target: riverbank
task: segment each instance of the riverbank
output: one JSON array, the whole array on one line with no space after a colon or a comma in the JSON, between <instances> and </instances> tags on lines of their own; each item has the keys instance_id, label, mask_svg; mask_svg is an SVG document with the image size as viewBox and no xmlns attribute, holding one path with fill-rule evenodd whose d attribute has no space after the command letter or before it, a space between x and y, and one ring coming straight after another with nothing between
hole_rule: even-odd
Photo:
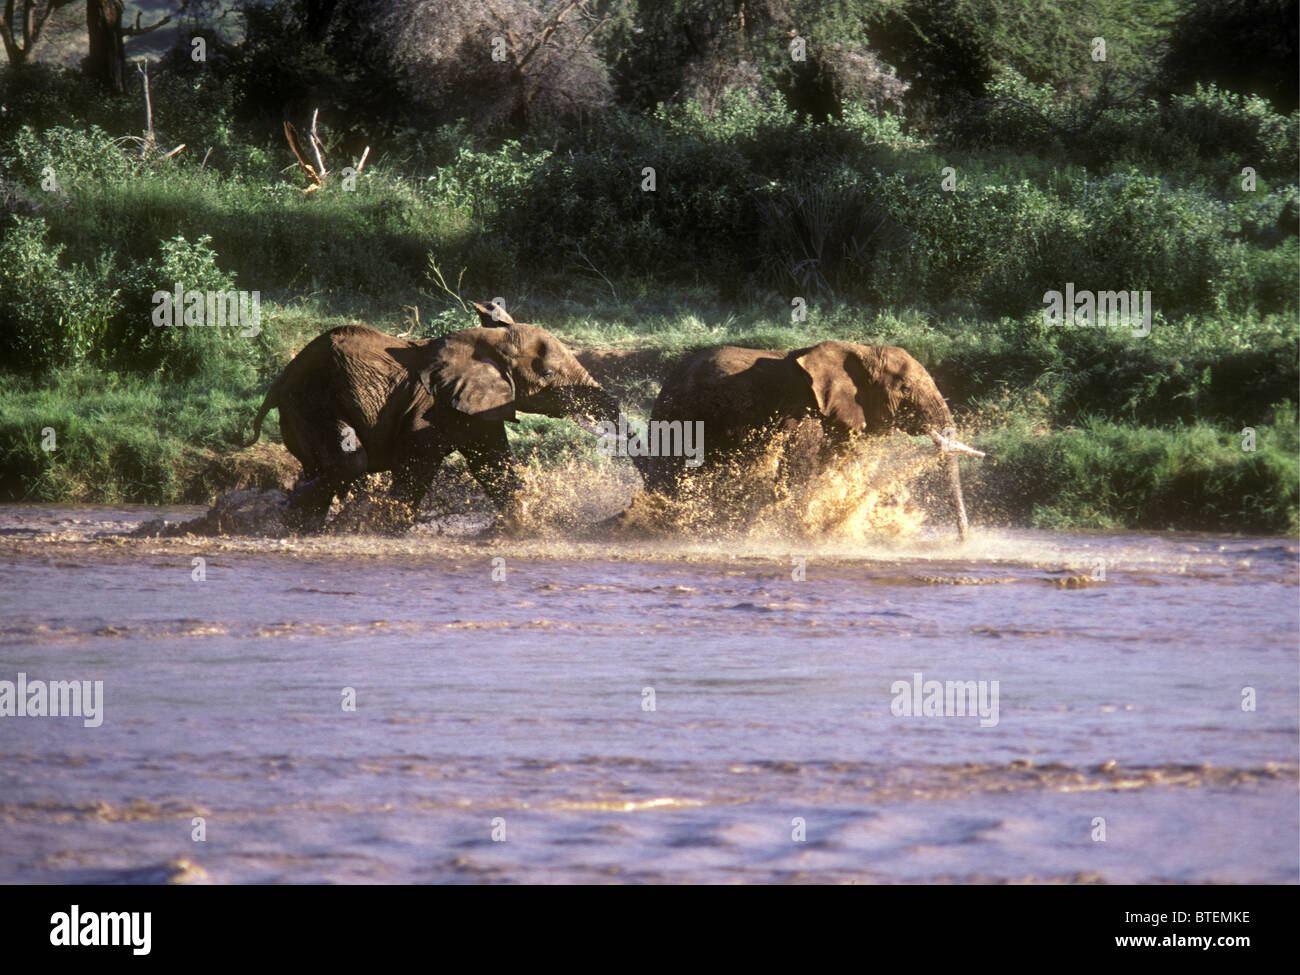
<instances>
[{"instance_id":1,"label":"riverbank","mask_svg":"<svg viewBox=\"0 0 1300 975\"><path fill-rule=\"evenodd\" d=\"M762 306L731 308L704 295L679 295L583 305L537 297L522 314L563 338L633 417L646 416L667 370L689 350L718 343L787 348L831 338L906 346L927 365L947 397L964 437L989 456L965 467L971 518L986 525L1105 530L1191 530L1295 533L1300 525L1299 438L1295 405L1297 328L1287 321L1160 323L1146 338L1115 330L1047 328L1039 322L926 317L915 313L869 313L838 305L813 311L798 325ZM270 304L258 351L238 370L220 364L187 379L164 372L142 375L89 366L54 371L38 378L5 375L0 391L0 499L11 501L178 504L209 504L228 490L288 488L299 465L279 444L274 412L259 445L240 449L267 386L287 360L318 331L358 319L323 307L290 309ZM568 422L530 415L509 431L516 456L537 469L595 469L612 462L597 453L590 438ZM413 329L415 322L376 315L366 322L394 332Z\"/></svg>"}]
</instances>

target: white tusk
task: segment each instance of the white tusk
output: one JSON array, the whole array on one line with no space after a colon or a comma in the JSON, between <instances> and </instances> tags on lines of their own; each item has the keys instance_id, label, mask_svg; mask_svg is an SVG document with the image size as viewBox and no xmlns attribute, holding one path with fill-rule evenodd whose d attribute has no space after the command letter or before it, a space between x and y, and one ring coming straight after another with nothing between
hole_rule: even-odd
<instances>
[{"instance_id":1,"label":"white tusk","mask_svg":"<svg viewBox=\"0 0 1300 975\"><path fill-rule=\"evenodd\" d=\"M931 428L927 433L944 454L954 452L965 453L977 457L984 457L985 453L975 449L953 438L947 438Z\"/></svg>"},{"instance_id":2,"label":"white tusk","mask_svg":"<svg viewBox=\"0 0 1300 975\"><path fill-rule=\"evenodd\" d=\"M603 434L593 421L583 415L575 414L570 417L576 425L588 433L597 436L602 436Z\"/></svg>"}]
</instances>

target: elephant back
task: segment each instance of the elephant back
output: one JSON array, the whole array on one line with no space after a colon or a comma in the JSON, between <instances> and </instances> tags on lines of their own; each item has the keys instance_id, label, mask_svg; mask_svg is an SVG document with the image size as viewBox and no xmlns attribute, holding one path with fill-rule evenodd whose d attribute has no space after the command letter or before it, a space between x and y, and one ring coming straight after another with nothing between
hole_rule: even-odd
<instances>
[{"instance_id":1,"label":"elephant back","mask_svg":"<svg viewBox=\"0 0 1300 975\"><path fill-rule=\"evenodd\" d=\"M724 346L695 353L682 362L667 378L652 413L652 419L693 421L702 420L713 436L725 437L736 431L748 431L772 418L792 379L785 353L729 346Z\"/></svg>"}]
</instances>

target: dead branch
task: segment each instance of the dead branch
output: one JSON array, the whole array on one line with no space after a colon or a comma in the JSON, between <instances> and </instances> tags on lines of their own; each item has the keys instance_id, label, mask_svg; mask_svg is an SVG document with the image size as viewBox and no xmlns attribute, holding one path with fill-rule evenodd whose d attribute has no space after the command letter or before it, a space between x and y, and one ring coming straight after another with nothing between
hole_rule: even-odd
<instances>
[{"instance_id":1,"label":"dead branch","mask_svg":"<svg viewBox=\"0 0 1300 975\"><path fill-rule=\"evenodd\" d=\"M168 14L152 25L141 27L141 12L137 10L134 27L125 27L119 28L119 34L123 37L141 36L156 30L164 26L172 20L172 14ZM181 9L182 13L189 3L185 3Z\"/></svg>"},{"instance_id":2,"label":"dead branch","mask_svg":"<svg viewBox=\"0 0 1300 975\"><path fill-rule=\"evenodd\" d=\"M136 63L143 79L143 89L146 111L146 127L144 139L141 149L141 158L144 159L150 149L154 145L155 137L152 120L152 112L147 59L142 58Z\"/></svg>"},{"instance_id":3,"label":"dead branch","mask_svg":"<svg viewBox=\"0 0 1300 975\"><path fill-rule=\"evenodd\" d=\"M322 146L317 133L317 125L319 108L313 110L311 129L309 135L309 141L317 167L322 183L328 174L322 158Z\"/></svg>"},{"instance_id":4,"label":"dead branch","mask_svg":"<svg viewBox=\"0 0 1300 975\"><path fill-rule=\"evenodd\" d=\"M309 194L320 189L323 184L323 178L321 172L308 161L300 143L296 129L291 122L285 120L284 125L285 136L298 163L307 177L309 184L303 194Z\"/></svg>"},{"instance_id":5,"label":"dead branch","mask_svg":"<svg viewBox=\"0 0 1300 975\"><path fill-rule=\"evenodd\" d=\"M303 194L309 194L321 189L330 173L324 159L324 146L318 134L319 109L315 109L312 114L311 127L307 133L305 143L292 123L286 120L284 126L286 138L297 161L297 165L305 174L309 184ZM371 149L367 144L354 169L357 175L363 170ZM292 164L281 171L283 173L295 168Z\"/></svg>"}]
</instances>

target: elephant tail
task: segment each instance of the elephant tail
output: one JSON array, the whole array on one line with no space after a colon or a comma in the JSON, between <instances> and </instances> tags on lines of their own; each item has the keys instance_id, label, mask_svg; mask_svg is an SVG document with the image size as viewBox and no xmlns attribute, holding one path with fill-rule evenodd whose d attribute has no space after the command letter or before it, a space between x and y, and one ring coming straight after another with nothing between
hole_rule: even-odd
<instances>
[{"instance_id":1,"label":"elephant tail","mask_svg":"<svg viewBox=\"0 0 1300 975\"><path fill-rule=\"evenodd\" d=\"M241 444L242 448L250 447L257 442L261 434L261 426L264 419L271 409L279 406L277 398L282 377L278 377L269 389L259 410L253 422L252 436L246 441Z\"/></svg>"}]
</instances>

